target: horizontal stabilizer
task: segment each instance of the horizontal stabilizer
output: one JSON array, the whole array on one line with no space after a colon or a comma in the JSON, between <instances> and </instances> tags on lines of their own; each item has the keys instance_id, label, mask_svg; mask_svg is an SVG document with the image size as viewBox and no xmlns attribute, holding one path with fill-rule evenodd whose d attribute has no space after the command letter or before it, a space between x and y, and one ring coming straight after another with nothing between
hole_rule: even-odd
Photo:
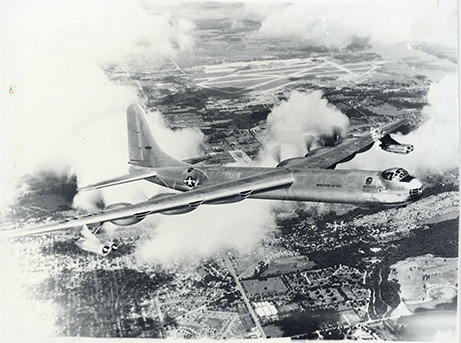
<instances>
[{"instance_id":1,"label":"horizontal stabilizer","mask_svg":"<svg viewBox=\"0 0 461 343\"><path fill-rule=\"evenodd\" d=\"M78 191L87 191L116 185L135 181L142 180L147 178L156 176L157 172L153 170L148 171L136 172L128 174L111 179L110 179L86 186L78 189Z\"/></svg>"},{"instance_id":2,"label":"horizontal stabilizer","mask_svg":"<svg viewBox=\"0 0 461 343\"><path fill-rule=\"evenodd\" d=\"M181 161L188 164L196 164L210 159L213 157L210 155L206 155L204 156L197 157L186 159Z\"/></svg>"}]
</instances>

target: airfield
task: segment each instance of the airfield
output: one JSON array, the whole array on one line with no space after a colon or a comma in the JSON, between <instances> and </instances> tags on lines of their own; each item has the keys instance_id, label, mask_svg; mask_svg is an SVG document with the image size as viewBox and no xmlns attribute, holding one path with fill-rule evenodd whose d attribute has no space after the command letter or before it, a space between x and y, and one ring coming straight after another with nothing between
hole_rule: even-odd
<instances>
[{"instance_id":1,"label":"airfield","mask_svg":"<svg viewBox=\"0 0 461 343\"><path fill-rule=\"evenodd\" d=\"M59 293L59 318L73 318L62 323L59 335L183 338L260 338L288 336L302 338L343 337L369 339L394 339L400 327L396 320L409 317L422 308L434 309L438 304L450 304L456 295L457 258L452 257L454 245L447 246L450 257L436 257L441 250L439 234L453 235L449 225L440 230L440 225L456 222L459 205L455 171L445 180L434 174L426 180L431 186L441 188L438 192L406 207L349 217L351 206L332 207L329 211L306 210L279 217L277 234L270 235L250 255L235 251L203 261L191 269L180 264L164 270L161 266L143 261L136 253L137 241L143 240L143 233L130 230L119 234L120 250L105 259L80 251L73 246L65 233L32 237L3 250L10 256L24 256L21 260L9 263L5 273L21 270L21 278L43 298L56 301ZM265 129L264 119L250 120L254 113L264 113L267 104L281 104L291 91L311 87L322 90L331 103L347 113L358 130L366 130L368 116L387 122L389 113L396 117L406 115L416 124L420 122L419 112L428 88L427 80L408 77L402 82L375 83L375 79L398 68L395 61L373 57L373 61L359 61L364 57L358 53L355 62L343 62L328 56L294 59L201 65L185 71L175 63L168 63L160 69L132 66L107 70L113 80L135 86L148 108L161 110L168 126L174 130L194 126L213 136L218 132L225 138L209 142L208 150L218 162L251 163L260 146ZM52 211L53 207L68 199L56 196L62 191L71 192L73 180L51 179L44 184L51 190L42 194L31 192L23 195L22 205L10 207L4 214L6 218L24 216L16 225L40 223L39 217L56 220L71 215L74 211ZM420 245L414 253L424 257L407 260L412 237L424 234L428 245ZM191 98L179 96L188 92L203 98L205 109L180 103ZM399 92L412 95L411 102L397 104L394 100ZM174 106L162 105L171 96L179 97ZM381 92L388 94L389 103L382 104ZM394 261L397 255L401 261L389 266L382 261ZM39 199L47 208L32 206ZM41 188L39 179L34 181L34 189ZM55 293L49 292L49 282L53 282ZM135 298L127 295L133 286ZM91 323L85 313L93 312ZM67 185L49 188L52 183ZM394 284L400 284L400 291L395 291ZM398 247L397 254L389 245ZM238 119L240 123L238 129L234 124Z\"/></svg>"},{"instance_id":2,"label":"airfield","mask_svg":"<svg viewBox=\"0 0 461 343\"><path fill-rule=\"evenodd\" d=\"M240 63L225 63L218 65L211 65L194 67L193 72L188 75L194 80L198 87L211 89L226 94L237 94L242 92L243 90L260 92L267 91L275 91L299 82L303 80L318 80L319 82L324 78L333 78L340 81L349 82L357 81L361 78L366 78L367 75L386 66L389 62L384 61L368 62L363 62L340 64L328 58L317 58L284 60L275 60Z\"/></svg>"},{"instance_id":3,"label":"airfield","mask_svg":"<svg viewBox=\"0 0 461 343\"><path fill-rule=\"evenodd\" d=\"M78 235L72 230L1 241L2 259L0 270L5 281L0 285L2 329L12 337L158 338L165 339L238 339L290 337L294 339L409 340L416 338L418 317L450 318L429 335L454 335L457 323L450 320L457 315L459 247L459 166L440 169L414 170L425 185L422 199L403 207L390 209L362 208L351 205L284 202L270 205L246 201L178 216L154 216L139 226L118 228L112 225L100 235L119 244L119 249L104 258L79 249L74 243ZM153 124L165 137L165 148L174 156L200 141L193 155L177 157L184 159L207 155L206 163L249 165L262 162L266 134L272 129L267 119L295 94L312 100L289 109L314 109L321 115L329 109L348 118L348 133L361 134L378 125L402 118L409 120L402 135L415 133L426 121L444 124L435 117L427 118L427 109L434 108L430 92L447 76L457 72L456 52L431 46L400 44L376 44L364 38L338 48L330 44L255 35L262 26L262 20L239 17L245 6L239 3L186 4L165 19L165 27L177 29L182 15L192 22L193 49L179 49L180 41L174 41L175 54L155 55L156 45L144 56L98 64L98 75L114 87L127 88L148 113L158 115ZM16 201L1 209L0 230L12 230L87 213L74 203L80 174L60 174L52 170L25 177ZM360 168L381 170L399 164L402 160L377 148L361 155ZM103 126L97 126L97 140L126 144L107 117L101 115ZM445 136L430 147L419 162L437 162L449 137ZM93 158L86 158L75 170L85 166L102 178ZM152 196L144 181L140 181L135 198ZM96 193L90 200L95 207L105 205L103 197ZM122 199L132 192L123 186L112 193ZM120 158L126 172L126 158L119 148L112 158ZM111 93L109 104L112 112L118 96ZM85 88L100 100L100 95L85 83ZM431 130L420 143L434 140ZM308 148L301 145L298 156L306 154ZM113 153L113 147L106 145L103 154ZM181 133L195 134L193 142ZM440 154L432 161L432 149ZM304 116L302 111L295 126ZM160 15L152 9L152 17ZM105 137L114 133L115 139Z\"/></svg>"}]
</instances>

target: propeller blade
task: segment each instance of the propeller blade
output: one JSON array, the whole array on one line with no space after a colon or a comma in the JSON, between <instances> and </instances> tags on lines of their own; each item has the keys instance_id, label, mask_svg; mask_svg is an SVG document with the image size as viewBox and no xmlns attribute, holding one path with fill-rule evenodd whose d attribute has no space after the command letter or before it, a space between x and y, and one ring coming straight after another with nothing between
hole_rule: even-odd
<instances>
[{"instance_id":1,"label":"propeller blade","mask_svg":"<svg viewBox=\"0 0 461 343\"><path fill-rule=\"evenodd\" d=\"M313 144L315 141L316 137L310 134L304 136L304 140L307 151L308 152L310 152L312 148Z\"/></svg>"},{"instance_id":2,"label":"propeller blade","mask_svg":"<svg viewBox=\"0 0 461 343\"><path fill-rule=\"evenodd\" d=\"M280 144L275 146L270 150L269 154L277 163L277 164L281 162L281 146Z\"/></svg>"},{"instance_id":3,"label":"propeller blade","mask_svg":"<svg viewBox=\"0 0 461 343\"><path fill-rule=\"evenodd\" d=\"M333 125L332 128L332 133L333 134L329 135L324 134L320 136L319 142L324 146L334 146L341 142L343 138L343 134L344 130L341 126L337 125Z\"/></svg>"},{"instance_id":4,"label":"propeller blade","mask_svg":"<svg viewBox=\"0 0 461 343\"><path fill-rule=\"evenodd\" d=\"M343 137L343 129L342 127L337 125L333 125L332 130L333 128L333 134L334 144L337 144Z\"/></svg>"}]
</instances>

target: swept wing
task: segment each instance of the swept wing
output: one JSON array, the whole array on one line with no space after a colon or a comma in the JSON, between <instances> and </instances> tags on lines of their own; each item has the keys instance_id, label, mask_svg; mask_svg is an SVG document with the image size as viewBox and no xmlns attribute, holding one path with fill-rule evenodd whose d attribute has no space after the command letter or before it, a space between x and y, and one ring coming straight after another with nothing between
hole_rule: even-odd
<instances>
[{"instance_id":1,"label":"swept wing","mask_svg":"<svg viewBox=\"0 0 461 343\"><path fill-rule=\"evenodd\" d=\"M174 194L128 206L128 207L109 210L105 210L80 216L71 217L57 222L33 227L2 232L0 235L0 239L17 237L65 229L85 225L92 224L126 218L135 217L139 219L143 219L148 215L164 211L187 207L195 208L204 203L211 202L232 197L239 196L245 198L249 196L253 193L286 186L294 182L293 176L290 172L284 169L276 169L269 172L224 183L196 189L187 192Z\"/></svg>"},{"instance_id":2,"label":"swept wing","mask_svg":"<svg viewBox=\"0 0 461 343\"><path fill-rule=\"evenodd\" d=\"M406 123L406 119L402 119L388 124L356 137L347 138L335 146L322 149L310 155L309 154L304 158L298 158L282 161L279 165L279 167L284 167L310 169L332 169L339 163L346 162L354 158L357 153L366 151L372 147L375 142L390 133L394 131Z\"/></svg>"}]
</instances>

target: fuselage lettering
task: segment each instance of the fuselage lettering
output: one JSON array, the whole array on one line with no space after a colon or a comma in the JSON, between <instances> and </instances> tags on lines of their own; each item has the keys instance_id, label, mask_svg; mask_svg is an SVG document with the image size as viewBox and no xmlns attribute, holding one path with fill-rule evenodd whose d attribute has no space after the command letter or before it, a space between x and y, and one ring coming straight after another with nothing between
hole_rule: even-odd
<instances>
[{"instance_id":1,"label":"fuselage lettering","mask_svg":"<svg viewBox=\"0 0 461 343\"><path fill-rule=\"evenodd\" d=\"M342 188L342 185L340 184L322 184L318 183L320 184L316 184L316 187L321 187L336 188Z\"/></svg>"}]
</instances>

